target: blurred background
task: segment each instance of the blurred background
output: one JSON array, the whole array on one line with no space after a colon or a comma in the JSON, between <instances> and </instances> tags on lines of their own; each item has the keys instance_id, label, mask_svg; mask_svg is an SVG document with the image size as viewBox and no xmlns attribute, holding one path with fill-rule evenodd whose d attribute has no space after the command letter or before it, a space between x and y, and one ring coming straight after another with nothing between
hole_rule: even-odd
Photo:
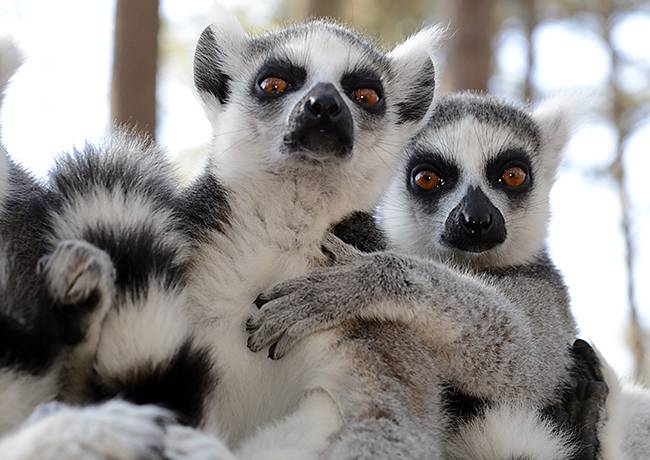
<instances>
[{"instance_id":1,"label":"blurred background","mask_svg":"<svg viewBox=\"0 0 650 460\"><path fill-rule=\"evenodd\" d=\"M224 0L221 5L234 12L252 33L311 16L331 16L350 24L389 47L425 24L437 22L449 27L449 39L440 51L440 94L463 89L485 90L511 99L535 102L551 95L580 91L584 105L594 110L572 141L552 197L553 213L549 243L553 257L566 277L582 336L593 341L623 376L649 384L650 378L650 187L645 176L650 168L650 3L632 0L438 0ZM57 0L1 0L0 5L0 33L14 35L26 53L26 61L10 87L1 119L3 142L15 159L43 178L58 152L100 137L112 121L131 124L154 137L178 160L188 177L201 166L211 131L192 89L192 57L195 41L214 10L212 0Z\"/></svg>"}]
</instances>

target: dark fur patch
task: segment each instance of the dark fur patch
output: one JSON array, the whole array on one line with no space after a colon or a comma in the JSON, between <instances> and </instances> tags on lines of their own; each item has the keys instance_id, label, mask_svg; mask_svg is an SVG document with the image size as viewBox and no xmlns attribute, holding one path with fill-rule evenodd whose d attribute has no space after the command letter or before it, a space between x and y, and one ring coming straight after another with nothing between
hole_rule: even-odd
<instances>
[{"instance_id":1,"label":"dark fur patch","mask_svg":"<svg viewBox=\"0 0 650 460\"><path fill-rule=\"evenodd\" d=\"M541 135L539 129L532 118L524 109L508 103L491 96L476 94L469 92L465 92L442 97L437 100L428 123L428 128L439 129L445 127L470 115L480 122L496 126L505 126L521 138L530 140L537 151L541 142Z\"/></svg>"},{"instance_id":2,"label":"dark fur patch","mask_svg":"<svg viewBox=\"0 0 650 460\"><path fill-rule=\"evenodd\" d=\"M177 206L177 212L186 234L194 241L202 241L208 232L213 231L222 232L230 224L229 219L231 211L228 200L229 196L227 191L213 174L208 169L190 185L182 194Z\"/></svg>"},{"instance_id":3,"label":"dark fur patch","mask_svg":"<svg viewBox=\"0 0 650 460\"><path fill-rule=\"evenodd\" d=\"M346 217L332 228L333 233L344 242L353 246L360 251L368 253L380 251L386 249L387 245L387 240L385 235L377 225L374 218L371 214L357 210Z\"/></svg>"},{"instance_id":4,"label":"dark fur patch","mask_svg":"<svg viewBox=\"0 0 650 460\"><path fill-rule=\"evenodd\" d=\"M83 239L108 253L114 265L116 272L116 285L118 296L128 294L136 297L144 295L147 291L151 279L161 280L166 288L185 285L186 280L187 264L178 261L180 249L164 243L163 237L159 234L162 230L151 227L145 227L136 229L120 228L119 225L108 227L98 225L84 230Z\"/></svg>"},{"instance_id":5,"label":"dark fur patch","mask_svg":"<svg viewBox=\"0 0 650 460\"><path fill-rule=\"evenodd\" d=\"M231 78L223 71L225 57L220 49L213 32L209 26L202 33L199 39L195 53L194 60L194 82L197 89L201 92L212 94L220 103L224 104L228 101L231 92L230 87Z\"/></svg>"},{"instance_id":6,"label":"dark fur patch","mask_svg":"<svg viewBox=\"0 0 650 460\"><path fill-rule=\"evenodd\" d=\"M397 105L397 111L399 118L399 123L402 124L408 122L415 122L423 119L431 104L434 95L435 85L435 70L432 62L429 59L419 73L417 80L413 83L409 89L409 93Z\"/></svg>"},{"instance_id":7,"label":"dark fur patch","mask_svg":"<svg viewBox=\"0 0 650 460\"><path fill-rule=\"evenodd\" d=\"M449 384L443 386L442 398L445 410L449 417L450 428L455 431L463 424L471 420L481 414L484 409L489 405L486 400L474 397L464 394Z\"/></svg>"},{"instance_id":8,"label":"dark fur patch","mask_svg":"<svg viewBox=\"0 0 650 460\"><path fill-rule=\"evenodd\" d=\"M49 212L54 203L42 187L27 173L17 165L10 164L8 174L9 179L8 190L0 218L0 256L5 267L4 277L0 282L0 366L13 368L34 374L39 374L47 370L61 348L57 323L52 306L52 302L46 294L42 279L35 274L38 261L47 251L47 235L50 229Z\"/></svg>"},{"instance_id":9,"label":"dark fur patch","mask_svg":"<svg viewBox=\"0 0 650 460\"><path fill-rule=\"evenodd\" d=\"M2 306L0 314L0 367L8 367L32 374L39 375L47 370L61 349L56 322L52 311L42 290L38 289L36 294L24 296L17 295L23 290L13 290L18 287L17 283L9 282L6 289L2 294Z\"/></svg>"},{"instance_id":10,"label":"dark fur patch","mask_svg":"<svg viewBox=\"0 0 650 460\"><path fill-rule=\"evenodd\" d=\"M104 381L97 381L97 376L93 382L94 392L98 400L103 400L118 396L137 404L156 404L167 408L178 414L180 422L188 425L197 426L201 421L203 403L210 389L215 387L216 379L212 371L211 361L207 350L194 348L190 342L186 342L169 361L162 363L153 363L131 370L123 375L117 376L112 376Z\"/></svg>"}]
</instances>

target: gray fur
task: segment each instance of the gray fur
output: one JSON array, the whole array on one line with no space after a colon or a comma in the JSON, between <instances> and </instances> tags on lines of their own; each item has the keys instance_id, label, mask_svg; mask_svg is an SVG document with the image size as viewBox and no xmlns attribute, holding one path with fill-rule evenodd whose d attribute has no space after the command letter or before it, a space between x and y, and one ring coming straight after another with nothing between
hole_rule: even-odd
<instances>
[{"instance_id":1,"label":"gray fur","mask_svg":"<svg viewBox=\"0 0 650 460\"><path fill-rule=\"evenodd\" d=\"M390 321L407 324L427 338L442 378L467 395L490 401L518 401L537 408L560 402L561 391L570 380L571 357L568 350L576 334L575 323L570 312L567 292L561 277L543 250L548 214L548 195L558 161L554 143L541 144L550 135L543 124L521 109L490 98L463 94L443 99L434 106L432 119L406 150L405 166L424 152L434 152L454 163L460 172L449 190L420 199L412 195L403 174L395 176L380 209L381 223L395 251L350 255L351 247L344 250L328 236L323 243L326 254L343 253L339 265L318 269L304 276L278 284L260 295L258 305L263 307L248 320L249 347L255 351L271 345L270 358L291 357L293 345L311 333L344 324L355 318ZM465 187L481 186L506 218L507 240L483 253L466 252L441 245L437 238L443 229L439 224L462 196ZM489 160L512 145L527 152L531 161L532 187L515 207L498 189L492 189L484 177ZM475 145L465 140L474 136L480 139ZM432 208L425 200L439 200Z\"/></svg>"}]
</instances>

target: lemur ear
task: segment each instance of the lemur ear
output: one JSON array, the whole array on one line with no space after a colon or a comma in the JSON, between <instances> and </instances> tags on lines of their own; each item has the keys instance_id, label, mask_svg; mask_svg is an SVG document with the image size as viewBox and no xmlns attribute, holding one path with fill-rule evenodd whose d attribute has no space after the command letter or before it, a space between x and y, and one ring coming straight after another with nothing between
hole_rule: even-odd
<instances>
[{"instance_id":1,"label":"lemur ear","mask_svg":"<svg viewBox=\"0 0 650 460\"><path fill-rule=\"evenodd\" d=\"M554 177L562 158L563 151L571 137L573 131L575 120L575 106L572 97L559 97L544 101L535 109L532 115L540 130L542 144L541 149L544 160L548 162L549 166L546 170L551 171Z\"/></svg>"},{"instance_id":2,"label":"lemur ear","mask_svg":"<svg viewBox=\"0 0 650 460\"><path fill-rule=\"evenodd\" d=\"M241 55L247 42L248 37L237 18L224 8L219 8L218 13L214 15L212 24L204 29L199 39L194 56L194 82L197 90L209 113L211 108L220 111L221 107L229 102L233 77L241 70Z\"/></svg>"},{"instance_id":3,"label":"lemur ear","mask_svg":"<svg viewBox=\"0 0 650 460\"><path fill-rule=\"evenodd\" d=\"M424 120L432 104L435 88L435 70L433 54L445 33L439 26L430 26L423 29L394 48L388 55L395 73L394 85L397 91L393 97L397 99L397 112L400 124L411 124L417 126Z\"/></svg>"}]
</instances>

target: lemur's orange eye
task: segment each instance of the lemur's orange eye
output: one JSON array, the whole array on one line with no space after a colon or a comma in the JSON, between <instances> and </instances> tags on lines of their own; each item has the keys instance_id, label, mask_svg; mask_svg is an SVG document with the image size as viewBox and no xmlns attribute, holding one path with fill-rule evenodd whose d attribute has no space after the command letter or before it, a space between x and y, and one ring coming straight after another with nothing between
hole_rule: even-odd
<instances>
[{"instance_id":1,"label":"lemur's orange eye","mask_svg":"<svg viewBox=\"0 0 650 460\"><path fill-rule=\"evenodd\" d=\"M519 187L525 183L527 176L526 172L522 168L514 166L506 169L501 175L500 180L508 186L514 188Z\"/></svg>"},{"instance_id":2,"label":"lemur's orange eye","mask_svg":"<svg viewBox=\"0 0 650 460\"><path fill-rule=\"evenodd\" d=\"M358 104L374 107L379 102L380 98L378 94L374 89L368 88L359 88L354 91L353 95Z\"/></svg>"},{"instance_id":3,"label":"lemur's orange eye","mask_svg":"<svg viewBox=\"0 0 650 460\"><path fill-rule=\"evenodd\" d=\"M286 81L281 78L272 76L264 79L259 85L262 90L269 94L275 95L279 95L285 92L287 88L288 84Z\"/></svg>"},{"instance_id":4,"label":"lemur's orange eye","mask_svg":"<svg viewBox=\"0 0 650 460\"><path fill-rule=\"evenodd\" d=\"M444 180L438 176L435 172L428 170L424 170L419 172L418 172L414 179L414 183L422 190L429 191L444 185Z\"/></svg>"}]
</instances>

